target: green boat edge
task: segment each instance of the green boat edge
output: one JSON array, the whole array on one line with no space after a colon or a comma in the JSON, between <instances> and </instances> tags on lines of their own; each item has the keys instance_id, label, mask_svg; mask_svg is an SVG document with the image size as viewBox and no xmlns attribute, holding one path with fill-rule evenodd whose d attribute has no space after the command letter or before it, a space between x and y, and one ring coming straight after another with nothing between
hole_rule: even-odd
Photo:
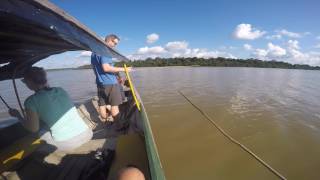
<instances>
[{"instance_id":1,"label":"green boat edge","mask_svg":"<svg viewBox=\"0 0 320 180\"><path fill-rule=\"evenodd\" d=\"M164 173L164 172L159 156L151 127L146 111L146 110L140 98L139 97L141 104L141 114L143 122L143 126L144 130L145 141L147 153L149 164L150 171L151 177L152 180L164 180L166 179Z\"/></svg>"}]
</instances>

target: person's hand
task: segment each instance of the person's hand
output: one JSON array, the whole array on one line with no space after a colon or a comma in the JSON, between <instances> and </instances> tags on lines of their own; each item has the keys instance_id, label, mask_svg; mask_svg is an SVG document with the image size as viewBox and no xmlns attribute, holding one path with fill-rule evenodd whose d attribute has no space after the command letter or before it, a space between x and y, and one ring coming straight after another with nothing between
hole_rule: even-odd
<instances>
[{"instance_id":1,"label":"person's hand","mask_svg":"<svg viewBox=\"0 0 320 180\"><path fill-rule=\"evenodd\" d=\"M118 79L119 84L124 84L124 83L126 79L123 77L122 77Z\"/></svg>"},{"instance_id":2,"label":"person's hand","mask_svg":"<svg viewBox=\"0 0 320 180\"><path fill-rule=\"evenodd\" d=\"M18 118L20 118L21 117L20 112L16 109L9 109L8 113L12 116Z\"/></svg>"}]
</instances>

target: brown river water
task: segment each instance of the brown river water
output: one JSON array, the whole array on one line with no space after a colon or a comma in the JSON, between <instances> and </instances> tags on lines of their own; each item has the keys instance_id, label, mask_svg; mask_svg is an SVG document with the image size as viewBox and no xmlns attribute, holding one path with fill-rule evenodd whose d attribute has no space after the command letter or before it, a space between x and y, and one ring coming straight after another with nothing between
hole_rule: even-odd
<instances>
[{"instance_id":1,"label":"brown river water","mask_svg":"<svg viewBox=\"0 0 320 180\"><path fill-rule=\"evenodd\" d=\"M320 179L319 169L320 161L320 71L249 68L183 67L164 67L160 68L136 68L132 74L134 83L139 92L147 111L158 149L160 158L165 172L166 178L170 180L210 179L241 179L245 180L254 179L279 179L238 146L232 143L226 138L197 110L182 96L177 91L182 91L190 100L205 112L229 134L248 148L288 179ZM51 86L60 86L67 90L74 101L80 103L96 94L93 70L63 70L47 72ZM0 86L0 95L13 107L18 107L12 86L10 81L1 81ZM22 101L32 93L18 80L18 87ZM6 120L8 116L5 106L0 103L0 121Z\"/></svg>"}]
</instances>

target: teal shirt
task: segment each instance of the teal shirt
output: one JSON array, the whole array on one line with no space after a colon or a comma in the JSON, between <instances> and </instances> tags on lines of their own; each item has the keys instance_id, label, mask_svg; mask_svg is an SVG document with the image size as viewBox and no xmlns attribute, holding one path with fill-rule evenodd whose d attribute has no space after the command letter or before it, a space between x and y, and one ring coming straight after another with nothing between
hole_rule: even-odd
<instances>
[{"instance_id":1,"label":"teal shirt","mask_svg":"<svg viewBox=\"0 0 320 180\"><path fill-rule=\"evenodd\" d=\"M25 100L24 104L25 108L30 110L38 114L40 120L46 123L50 129L52 137L56 141L64 141L76 136L88 129L88 127L82 119L78 113L77 110L68 95L63 89L58 87L54 87L49 90L41 90L32 95Z\"/></svg>"}]
</instances>

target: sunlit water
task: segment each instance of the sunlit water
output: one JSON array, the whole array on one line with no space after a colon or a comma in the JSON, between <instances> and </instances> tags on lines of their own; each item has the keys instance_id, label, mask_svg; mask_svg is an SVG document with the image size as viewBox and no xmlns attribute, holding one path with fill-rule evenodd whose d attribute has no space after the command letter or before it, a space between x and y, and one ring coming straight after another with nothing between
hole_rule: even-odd
<instances>
[{"instance_id":1,"label":"sunlit water","mask_svg":"<svg viewBox=\"0 0 320 180\"><path fill-rule=\"evenodd\" d=\"M167 179L278 179L263 166L238 147L227 140L220 132L176 91L180 90L231 135L250 149L282 174L289 179L320 179L320 174L318 170L320 163L320 71L289 70L275 69L241 68L181 67L167 67L163 68L138 68L132 73L134 82L144 102L152 127L161 160ZM79 103L96 94L96 89L92 70L68 70L64 71L52 71L48 73L49 81L52 86L60 86L66 89L74 101ZM0 85L2 97L7 100L8 104L17 107L15 96L10 81L2 81ZM22 101L31 93L21 82L17 81ZM3 120L7 115L5 107L2 103L0 116Z\"/></svg>"}]
</instances>

